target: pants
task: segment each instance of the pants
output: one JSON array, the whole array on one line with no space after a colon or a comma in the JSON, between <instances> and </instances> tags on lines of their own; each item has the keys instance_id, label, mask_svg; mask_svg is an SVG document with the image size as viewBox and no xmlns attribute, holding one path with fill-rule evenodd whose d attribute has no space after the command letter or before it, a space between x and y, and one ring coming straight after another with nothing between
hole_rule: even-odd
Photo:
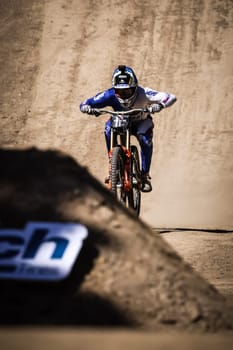
<instances>
[{"instance_id":1,"label":"pants","mask_svg":"<svg viewBox=\"0 0 233 350\"><path fill-rule=\"evenodd\" d=\"M131 132L138 140L141 149L142 173L149 173L151 162L153 151L153 131L154 125L153 121L151 117L148 117L147 119L139 121L132 123L132 127ZM108 152L110 151L110 147L111 125L111 120L109 119L105 124L105 132L104 130L105 136L106 144Z\"/></svg>"}]
</instances>

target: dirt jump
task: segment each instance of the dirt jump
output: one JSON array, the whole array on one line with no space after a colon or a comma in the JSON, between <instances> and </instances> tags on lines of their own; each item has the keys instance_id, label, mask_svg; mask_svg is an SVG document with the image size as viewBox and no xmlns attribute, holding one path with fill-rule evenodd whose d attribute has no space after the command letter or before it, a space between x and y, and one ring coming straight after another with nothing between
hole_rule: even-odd
<instances>
[{"instance_id":1,"label":"dirt jump","mask_svg":"<svg viewBox=\"0 0 233 350\"><path fill-rule=\"evenodd\" d=\"M174 1L166 0L155 5L154 1L108 1L52 0L46 1L24 0L2 0L0 4L0 90L0 165L0 230L11 229L23 230L28 222L78 222L88 228L88 236L84 243L83 249L69 277L62 282L54 283L0 279L1 310L0 321L0 337L2 346L24 348L36 343L35 349L47 345L58 348L79 346L88 349L141 349L158 347L215 349L232 347L233 311L233 274L232 269L233 235L233 140L232 99L230 95L233 85L233 4L232 0ZM81 101L111 86L111 74L118 64L127 64L135 70L141 85L174 93L177 97L176 104L154 116L154 152L151 171L153 191L142 195L142 211L139 219L130 211L114 200L104 184L108 163L103 131L107 116L95 117L82 114L78 109ZM6 247L0 244L0 259Z\"/></svg>"}]
</instances>

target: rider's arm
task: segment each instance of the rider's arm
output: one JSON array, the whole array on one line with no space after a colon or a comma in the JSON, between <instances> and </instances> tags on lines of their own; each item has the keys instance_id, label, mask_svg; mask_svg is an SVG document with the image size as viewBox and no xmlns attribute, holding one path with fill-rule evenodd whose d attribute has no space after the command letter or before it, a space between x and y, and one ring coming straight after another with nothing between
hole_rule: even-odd
<instances>
[{"instance_id":1,"label":"rider's arm","mask_svg":"<svg viewBox=\"0 0 233 350\"><path fill-rule=\"evenodd\" d=\"M173 94L165 92L160 92L146 87L145 90L146 95L148 100L152 103L159 103L165 108L170 106L177 101L176 96Z\"/></svg>"},{"instance_id":2,"label":"rider's arm","mask_svg":"<svg viewBox=\"0 0 233 350\"><path fill-rule=\"evenodd\" d=\"M80 111L82 107L82 106L87 105L91 107L92 108L103 108L110 105L109 103L110 95L110 89L108 90L103 91L105 92L101 92L90 98L86 100L80 104Z\"/></svg>"}]
</instances>

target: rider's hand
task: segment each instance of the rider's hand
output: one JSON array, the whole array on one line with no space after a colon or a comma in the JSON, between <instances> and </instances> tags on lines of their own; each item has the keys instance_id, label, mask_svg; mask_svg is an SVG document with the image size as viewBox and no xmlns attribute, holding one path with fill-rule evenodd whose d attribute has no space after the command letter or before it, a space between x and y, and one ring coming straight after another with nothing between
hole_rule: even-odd
<instances>
[{"instance_id":1,"label":"rider's hand","mask_svg":"<svg viewBox=\"0 0 233 350\"><path fill-rule=\"evenodd\" d=\"M100 115L101 113L96 109L92 109L91 114L95 115L95 117L101 116Z\"/></svg>"},{"instance_id":2,"label":"rider's hand","mask_svg":"<svg viewBox=\"0 0 233 350\"><path fill-rule=\"evenodd\" d=\"M90 105L83 105L81 108L81 112L86 113L90 115L95 115L97 118L100 114L96 109L92 109Z\"/></svg>"},{"instance_id":3,"label":"rider's hand","mask_svg":"<svg viewBox=\"0 0 233 350\"><path fill-rule=\"evenodd\" d=\"M90 105L82 105L84 106L80 106L82 107L80 108L82 113L92 114L92 109Z\"/></svg>"},{"instance_id":4,"label":"rider's hand","mask_svg":"<svg viewBox=\"0 0 233 350\"><path fill-rule=\"evenodd\" d=\"M161 105L163 104L158 103L154 103L156 104L153 104L147 107L148 112L154 114L152 113L157 113L161 111L161 109L165 108Z\"/></svg>"}]
</instances>

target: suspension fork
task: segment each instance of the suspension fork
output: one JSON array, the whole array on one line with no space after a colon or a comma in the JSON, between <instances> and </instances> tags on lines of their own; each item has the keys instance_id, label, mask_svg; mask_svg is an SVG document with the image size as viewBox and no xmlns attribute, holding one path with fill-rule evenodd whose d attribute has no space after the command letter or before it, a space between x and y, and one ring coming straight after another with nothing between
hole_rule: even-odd
<instances>
[{"instance_id":1,"label":"suspension fork","mask_svg":"<svg viewBox=\"0 0 233 350\"><path fill-rule=\"evenodd\" d=\"M111 129L110 144L110 150L114 149L112 148L116 146L117 142L117 134L112 130L114 129Z\"/></svg>"},{"instance_id":2,"label":"suspension fork","mask_svg":"<svg viewBox=\"0 0 233 350\"><path fill-rule=\"evenodd\" d=\"M113 149L117 144L117 135L113 130L111 127L110 144L110 149L108 153L109 162L108 163L108 170L109 178L108 187L110 191L111 188L111 165L112 153Z\"/></svg>"},{"instance_id":3,"label":"suspension fork","mask_svg":"<svg viewBox=\"0 0 233 350\"><path fill-rule=\"evenodd\" d=\"M126 163L125 161L124 178L124 187L126 191L130 191L131 187L131 180L130 176L131 168L131 160L130 141L130 127L129 127L126 132L126 135L124 135L124 140L123 142L124 146L122 146L125 155Z\"/></svg>"},{"instance_id":4,"label":"suspension fork","mask_svg":"<svg viewBox=\"0 0 233 350\"><path fill-rule=\"evenodd\" d=\"M124 153L125 157L125 161L124 178L124 187L125 191L129 191L131 188L131 180L130 176L131 166L131 162L130 141L130 131L131 130L127 129L125 134L124 135L120 135L121 147ZM116 133L111 129L110 148L110 150L108 154L109 156L109 174L110 176L111 166L111 162L112 152L113 148L117 145L117 138L118 134ZM109 184L108 187L111 188L111 184L109 180Z\"/></svg>"}]
</instances>

